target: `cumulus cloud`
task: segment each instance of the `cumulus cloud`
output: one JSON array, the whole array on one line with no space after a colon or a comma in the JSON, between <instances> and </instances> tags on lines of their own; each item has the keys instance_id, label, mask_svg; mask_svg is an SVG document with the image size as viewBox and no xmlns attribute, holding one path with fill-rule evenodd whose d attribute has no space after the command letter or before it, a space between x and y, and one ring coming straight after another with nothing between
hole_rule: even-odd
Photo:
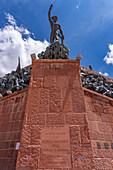
<instances>
[{"instance_id":1,"label":"cumulus cloud","mask_svg":"<svg viewBox=\"0 0 113 170\"><path fill-rule=\"evenodd\" d=\"M6 17L6 18L10 24L17 26L16 25L16 21L13 16L8 13L5 13Z\"/></svg>"},{"instance_id":2,"label":"cumulus cloud","mask_svg":"<svg viewBox=\"0 0 113 170\"><path fill-rule=\"evenodd\" d=\"M113 44L109 44L109 52L107 52L107 54L104 59L104 60L107 64L111 64L109 63L113 64Z\"/></svg>"},{"instance_id":3,"label":"cumulus cloud","mask_svg":"<svg viewBox=\"0 0 113 170\"><path fill-rule=\"evenodd\" d=\"M101 74L105 76L109 76L109 74L105 72L106 73L98 72Z\"/></svg>"},{"instance_id":4,"label":"cumulus cloud","mask_svg":"<svg viewBox=\"0 0 113 170\"><path fill-rule=\"evenodd\" d=\"M44 42L42 42L37 40L37 41L31 38L31 33L25 28L17 26L16 21L13 16L9 14L5 14L8 21L8 24L2 28L0 30L0 76L2 76L7 73L10 73L11 71L16 69L17 64L18 56L20 56L21 62L21 66L23 67L28 65L32 63L31 62L30 54L35 53L37 54L41 52L42 51L44 51L49 44L45 39ZM23 38L23 35L26 35L27 38Z\"/></svg>"}]
</instances>

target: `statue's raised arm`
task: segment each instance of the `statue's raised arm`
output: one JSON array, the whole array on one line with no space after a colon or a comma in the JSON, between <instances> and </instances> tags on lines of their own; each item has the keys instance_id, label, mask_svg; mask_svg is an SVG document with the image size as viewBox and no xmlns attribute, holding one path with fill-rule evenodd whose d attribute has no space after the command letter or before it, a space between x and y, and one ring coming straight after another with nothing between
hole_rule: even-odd
<instances>
[{"instance_id":1,"label":"statue's raised arm","mask_svg":"<svg viewBox=\"0 0 113 170\"><path fill-rule=\"evenodd\" d=\"M51 17L50 14L51 16L51 11L53 7L53 4L51 4L51 5L48 12L48 18L50 23L52 23Z\"/></svg>"}]
</instances>

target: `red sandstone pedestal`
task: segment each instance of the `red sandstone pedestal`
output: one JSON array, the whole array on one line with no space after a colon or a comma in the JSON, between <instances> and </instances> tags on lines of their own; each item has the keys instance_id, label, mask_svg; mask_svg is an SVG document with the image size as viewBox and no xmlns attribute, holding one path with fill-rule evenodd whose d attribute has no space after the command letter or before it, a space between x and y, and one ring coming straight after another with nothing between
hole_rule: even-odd
<instances>
[{"instance_id":1,"label":"red sandstone pedestal","mask_svg":"<svg viewBox=\"0 0 113 170\"><path fill-rule=\"evenodd\" d=\"M18 155L16 169L19 170L37 170L62 169L69 170L67 169L78 170L92 170L94 167L92 150L91 143L89 136L88 125L87 121L85 104L81 81L80 77L79 60L34 60L32 64L32 71L29 89L23 126L19 152Z\"/></svg>"}]
</instances>

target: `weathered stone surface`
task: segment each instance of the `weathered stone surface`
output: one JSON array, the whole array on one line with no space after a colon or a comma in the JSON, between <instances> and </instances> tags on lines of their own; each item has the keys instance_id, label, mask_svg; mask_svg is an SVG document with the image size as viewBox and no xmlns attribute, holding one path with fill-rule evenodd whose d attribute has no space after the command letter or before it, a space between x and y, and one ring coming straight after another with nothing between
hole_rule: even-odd
<instances>
[{"instance_id":1,"label":"weathered stone surface","mask_svg":"<svg viewBox=\"0 0 113 170\"><path fill-rule=\"evenodd\" d=\"M70 143L69 130L69 126L47 126L43 128L42 127L41 134L41 154L40 163L39 167L42 168L71 168L70 151Z\"/></svg>"},{"instance_id":2,"label":"weathered stone surface","mask_svg":"<svg viewBox=\"0 0 113 170\"><path fill-rule=\"evenodd\" d=\"M23 128L24 128L21 139L22 146L26 146L27 141L28 142L27 146L31 148L39 146L41 155L38 155L36 159L35 154L34 155L34 160L30 163L31 159L31 151L29 158L30 160L27 166L23 160L22 165L24 168L28 168L31 166L35 169L50 169L55 169L53 170L61 169L66 170L73 169L75 170L75 162L73 163L71 159L72 151L73 146L80 148L80 146L86 148L91 146L87 125L88 123L86 119L84 95L81 84L78 83L76 84L77 80L81 83L80 78L79 68L79 64L77 60L71 61L73 60L34 60L33 66L33 70L29 89L26 108L24 125ZM87 168L92 167L90 160L93 160L93 157L91 155L91 159L87 158L83 161L81 161L81 165L78 164L77 166L82 169L86 166ZM38 85L33 86L33 81L37 82L40 78L43 83L43 87ZM43 71L41 70L39 75L36 70L39 68L43 69ZM63 134L61 127L64 127ZM84 154L81 149L81 156ZM71 76L72 76L74 81L71 81ZM51 127L51 131L48 130L49 127ZM28 141L28 135L31 138ZM17 164L19 169L19 160ZM18 159L22 159L19 155ZM24 127L28 127L28 131L26 128ZM85 165L87 162L87 166ZM56 129L59 128L59 130Z\"/></svg>"},{"instance_id":3,"label":"weathered stone surface","mask_svg":"<svg viewBox=\"0 0 113 170\"><path fill-rule=\"evenodd\" d=\"M68 59L69 51L69 49L65 46L63 45L65 44L63 44L58 41L55 42L54 42L49 46L47 47L45 52L40 52L42 53L38 54L38 58L41 59Z\"/></svg>"},{"instance_id":4,"label":"weathered stone surface","mask_svg":"<svg viewBox=\"0 0 113 170\"><path fill-rule=\"evenodd\" d=\"M112 99L106 97L95 93L96 92L92 92L89 94L90 93L85 93L86 112L88 116L89 128L89 134L92 146L94 159L95 159L95 166L97 170L109 170L113 169L112 165L113 151L111 144L111 143L113 139L112 131L113 129L113 108L111 103ZM108 147L108 148L105 147L105 143ZM99 143L100 147L99 149L98 145ZM87 92L90 90L86 90ZM82 134L85 135L85 134L86 133Z\"/></svg>"}]
</instances>

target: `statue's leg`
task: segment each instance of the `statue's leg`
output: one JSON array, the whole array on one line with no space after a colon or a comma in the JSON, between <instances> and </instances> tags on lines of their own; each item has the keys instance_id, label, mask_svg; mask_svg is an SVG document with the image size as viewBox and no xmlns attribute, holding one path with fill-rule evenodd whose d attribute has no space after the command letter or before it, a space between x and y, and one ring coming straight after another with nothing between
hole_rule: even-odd
<instances>
[{"instance_id":1,"label":"statue's leg","mask_svg":"<svg viewBox=\"0 0 113 170\"><path fill-rule=\"evenodd\" d=\"M51 32L50 41L52 44L54 41L54 37L52 33Z\"/></svg>"},{"instance_id":2,"label":"statue's leg","mask_svg":"<svg viewBox=\"0 0 113 170\"><path fill-rule=\"evenodd\" d=\"M55 35L56 40L59 40L58 35L59 37L59 33L57 31Z\"/></svg>"},{"instance_id":3,"label":"statue's leg","mask_svg":"<svg viewBox=\"0 0 113 170\"><path fill-rule=\"evenodd\" d=\"M63 45L63 39L62 37L61 42Z\"/></svg>"},{"instance_id":4,"label":"statue's leg","mask_svg":"<svg viewBox=\"0 0 113 170\"><path fill-rule=\"evenodd\" d=\"M59 33L58 36L60 37L61 41L62 45L63 43L63 35L62 37Z\"/></svg>"}]
</instances>

